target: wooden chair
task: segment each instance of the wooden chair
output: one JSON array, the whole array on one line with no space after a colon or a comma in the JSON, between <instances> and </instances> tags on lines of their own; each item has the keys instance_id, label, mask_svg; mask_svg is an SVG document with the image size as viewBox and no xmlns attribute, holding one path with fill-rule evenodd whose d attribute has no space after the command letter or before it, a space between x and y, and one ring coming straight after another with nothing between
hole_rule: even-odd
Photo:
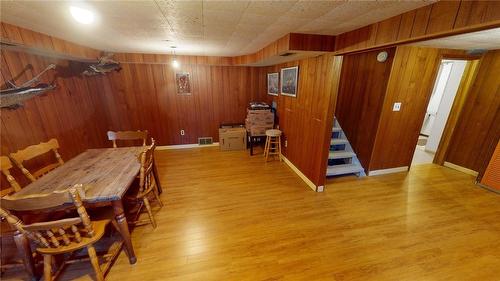
<instances>
[{"instance_id":1,"label":"wooden chair","mask_svg":"<svg viewBox=\"0 0 500 281\"><path fill-rule=\"evenodd\" d=\"M81 249L86 248L96 275L97 280L105 280L99 264L96 252L93 244L103 237L106 226L110 223L109 219L95 221L91 221L82 203L81 196L84 192L79 184L61 192L55 192L51 194L43 196L33 196L15 199L11 199L7 196L1 199L0 216L4 217L13 227L37 244L36 252L43 255L44 271L44 280L47 281L53 280L52 272L53 256L63 254L74 252ZM63 206L71 203L76 209L79 216L53 221L42 222L26 225L19 219L8 211L22 211L48 209Z\"/></svg>"},{"instance_id":2,"label":"wooden chair","mask_svg":"<svg viewBox=\"0 0 500 281\"><path fill-rule=\"evenodd\" d=\"M21 190L21 187L15 179L10 173L10 170L13 166L10 160L7 156L0 156L0 166L2 174L6 177L7 180L10 185L10 187L1 189L0 197L17 192Z\"/></svg>"},{"instance_id":3,"label":"wooden chair","mask_svg":"<svg viewBox=\"0 0 500 281\"><path fill-rule=\"evenodd\" d=\"M26 148L10 154L10 157L13 161L21 170L24 174L29 179L33 182L40 177L46 174L52 170L64 164L64 162L62 158L58 152L59 145L57 139L51 139L47 142L34 145L30 146ZM47 153L52 152L53 152L57 161L56 163L52 163L36 171L31 172L23 166L23 162L27 161Z\"/></svg>"},{"instance_id":4,"label":"wooden chair","mask_svg":"<svg viewBox=\"0 0 500 281\"><path fill-rule=\"evenodd\" d=\"M113 132L115 131L109 131L107 132L108 138L109 141L110 139L113 143L113 148L117 148L116 140L142 140L142 146L146 146L146 141L148 134L148 130L143 130L145 131L119 131Z\"/></svg>"},{"instance_id":5,"label":"wooden chair","mask_svg":"<svg viewBox=\"0 0 500 281\"><path fill-rule=\"evenodd\" d=\"M11 187L4 187L0 192L0 197L15 193L21 190L20 186L13 176L10 174L10 170L13 166L10 160L7 156L0 156L0 160L1 172L6 178L10 186ZM0 239L2 239L0 242L0 253L3 253L4 250L3 239L14 239L15 231L5 219L0 218ZM7 264L3 259L0 265L0 272L3 272L4 270L12 267L23 266L23 263L16 262L8 263Z\"/></svg>"},{"instance_id":6,"label":"wooden chair","mask_svg":"<svg viewBox=\"0 0 500 281\"><path fill-rule=\"evenodd\" d=\"M154 229L156 226L156 222L153 215L151 206L150 201L150 197L154 196L160 207L161 208L163 204L160 198L156 182L153 173L154 158L155 142L152 138L152 144L148 147L141 153L139 157L141 165L139 176L139 188L131 191L136 193L132 195L131 201L139 202L139 206L134 219L130 223L137 225L141 225L147 223L151 223ZM139 221L138 219L141 213L142 207L145 207L147 211L149 217L149 221Z\"/></svg>"}]
</instances>

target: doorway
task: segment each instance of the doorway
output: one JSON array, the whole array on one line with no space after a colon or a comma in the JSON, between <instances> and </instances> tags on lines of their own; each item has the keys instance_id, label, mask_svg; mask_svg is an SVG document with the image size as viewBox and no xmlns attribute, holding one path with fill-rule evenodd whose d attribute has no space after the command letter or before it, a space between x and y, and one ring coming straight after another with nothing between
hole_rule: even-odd
<instances>
[{"instance_id":1,"label":"doorway","mask_svg":"<svg viewBox=\"0 0 500 281\"><path fill-rule=\"evenodd\" d=\"M431 96L427 108L423 123L420 132L419 137L413 157L411 165L428 164L432 163L437 150L450 113L466 67L468 62L467 60L449 59L443 59L440 64L438 72Z\"/></svg>"}]
</instances>

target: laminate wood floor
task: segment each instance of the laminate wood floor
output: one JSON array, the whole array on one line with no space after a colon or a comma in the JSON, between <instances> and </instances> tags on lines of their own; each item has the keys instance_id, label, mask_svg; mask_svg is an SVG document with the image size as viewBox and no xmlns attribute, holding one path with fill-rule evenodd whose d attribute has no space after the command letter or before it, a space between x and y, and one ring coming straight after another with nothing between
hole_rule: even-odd
<instances>
[{"instance_id":1,"label":"laminate wood floor","mask_svg":"<svg viewBox=\"0 0 500 281\"><path fill-rule=\"evenodd\" d=\"M265 164L261 156L249 157L246 152L220 152L216 147L201 149L167 150L157 151L157 160L165 192L161 196L166 206L156 214L158 227L154 232L150 226L138 227L131 233L138 260L136 265L129 265L125 252L121 254L108 275L107 280L127 281L148 280L500 280L500 196L475 186L471 176L432 164L415 166L410 172L362 178L346 177L329 180L324 193L315 193L282 162L270 162ZM91 280L92 269L88 262L70 266L60 280L72 279Z\"/></svg>"}]
</instances>

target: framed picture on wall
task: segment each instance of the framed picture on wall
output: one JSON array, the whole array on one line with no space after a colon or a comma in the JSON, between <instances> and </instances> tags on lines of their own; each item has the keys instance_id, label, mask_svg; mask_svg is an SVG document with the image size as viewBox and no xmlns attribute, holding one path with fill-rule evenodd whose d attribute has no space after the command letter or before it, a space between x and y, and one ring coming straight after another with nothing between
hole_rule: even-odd
<instances>
[{"instance_id":1,"label":"framed picture on wall","mask_svg":"<svg viewBox=\"0 0 500 281\"><path fill-rule=\"evenodd\" d=\"M190 80L190 74L185 72L177 72L176 75L176 84L177 94L182 95L191 95Z\"/></svg>"},{"instance_id":2,"label":"framed picture on wall","mask_svg":"<svg viewBox=\"0 0 500 281\"><path fill-rule=\"evenodd\" d=\"M285 68L281 69L281 95L296 97L297 95L298 70L298 66L293 67Z\"/></svg>"},{"instance_id":3,"label":"framed picture on wall","mask_svg":"<svg viewBox=\"0 0 500 281\"><path fill-rule=\"evenodd\" d=\"M279 73L275 72L277 73L268 73L267 76L267 83L268 95L278 96L279 90Z\"/></svg>"}]
</instances>

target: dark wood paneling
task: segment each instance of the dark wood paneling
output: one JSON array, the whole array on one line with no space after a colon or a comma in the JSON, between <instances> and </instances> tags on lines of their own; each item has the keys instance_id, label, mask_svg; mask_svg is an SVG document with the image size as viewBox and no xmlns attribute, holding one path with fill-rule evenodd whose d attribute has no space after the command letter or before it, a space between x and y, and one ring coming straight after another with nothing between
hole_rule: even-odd
<instances>
[{"instance_id":1,"label":"dark wood paneling","mask_svg":"<svg viewBox=\"0 0 500 281\"><path fill-rule=\"evenodd\" d=\"M290 33L289 36L289 43L288 50L303 51L312 51L333 52L335 48L335 36L323 35L312 34Z\"/></svg>"},{"instance_id":2,"label":"dark wood paneling","mask_svg":"<svg viewBox=\"0 0 500 281\"><path fill-rule=\"evenodd\" d=\"M415 37L417 37L425 35L427 28L432 8L432 5L428 5L423 7L416 10L415 11L415 17L410 38Z\"/></svg>"},{"instance_id":3,"label":"dark wood paneling","mask_svg":"<svg viewBox=\"0 0 500 281\"><path fill-rule=\"evenodd\" d=\"M0 22L1 28L1 37L2 41L6 41L23 46L38 48L43 52L44 51L50 55L58 53L69 55L77 58L94 59L100 56L100 51L87 47L75 44L71 42L23 28L5 23Z\"/></svg>"},{"instance_id":4,"label":"dark wood paneling","mask_svg":"<svg viewBox=\"0 0 500 281\"><path fill-rule=\"evenodd\" d=\"M105 93L105 106L110 122L109 126L114 130L126 130L147 129L160 145L197 143L199 137L213 137L214 141L218 141L218 128L221 123L243 123L246 115L246 108L249 102L263 99L258 95L266 90L259 91L259 68L232 66L213 66L196 64L188 65L184 63L179 71L190 73L191 83L191 95L177 95L175 85L175 71L169 64L122 64L122 71L108 75L112 86ZM184 130L186 135L180 136L180 130Z\"/></svg>"},{"instance_id":5,"label":"dark wood paneling","mask_svg":"<svg viewBox=\"0 0 500 281\"><path fill-rule=\"evenodd\" d=\"M414 25L414 21L416 16L416 12L415 10L402 14L401 16L401 20L398 33L397 40L402 40L407 39L411 37L412 29Z\"/></svg>"},{"instance_id":6,"label":"dark wood paneling","mask_svg":"<svg viewBox=\"0 0 500 281\"><path fill-rule=\"evenodd\" d=\"M377 30L375 38L375 44L377 45L390 42L396 41L398 36L400 26L402 17L401 15L393 17L392 17L378 23Z\"/></svg>"},{"instance_id":7,"label":"dark wood paneling","mask_svg":"<svg viewBox=\"0 0 500 281\"><path fill-rule=\"evenodd\" d=\"M481 61L475 82L472 85L467 96L467 99L458 119L457 125L451 138L450 144L445 157L445 161L468 168L475 171L482 173L485 169L498 142L500 137L500 81L498 74L500 71L500 51L489 51Z\"/></svg>"},{"instance_id":8,"label":"dark wood paneling","mask_svg":"<svg viewBox=\"0 0 500 281\"><path fill-rule=\"evenodd\" d=\"M432 7L426 31L426 34L433 34L445 31L453 30L454 25L460 5L460 1L440 1L433 4Z\"/></svg>"},{"instance_id":9,"label":"dark wood paneling","mask_svg":"<svg viewBox=\"0 0 500 281\"><path fill-rule=\"evenodd\" d=\"M406 166L410 165L417 141L420 129L431 93L439 63L439 49L404 46L397 48L388 84L373 150L372 159L368 170L378 170ZM402 102L401 110L396 112L392 109L394 102Z\"/></svg>"},{"instance_id":10,"label":"dark wood paneling","mask_svg":"<svg viewBox=\"0 0 500 281\"><path fill-rule=\"evenodd\" d=\"M414 41L420 41L433 38L441 37L496 27L500 26L500 1L464 1L440 1L402 14L355 30L343 33L337 36L336 41L335 50L337 54L343 54L351 52L377 48Z\"/></svg>"},{"instance_id":11,"label":"dark wood paneling","mask_svg":"<svg viewBox=\"0 0 500 281\"><path fill-rule=\"evenodd\" d=\"M344 131L363 166L367 171L370 161L382 107L383 104L395 50L395 48L385 50L389 55L388 60L382 63L377 61L376 57L379 51L368 52L344 56L342 67L342 71L335 115Z\"/></svg>"},{"instance_id":12,"label":"dark wood paneling","mask_svg":"<svg viewBox=\"0 0 500 281\"><path fill-rule=\"evenodd\" d=\"M279 119L279 125L284 134L284 138L287 142L287 147L283 147L283 154L316 185L323 185L325 181L328 147L329 149L329 136L332 130L334 109L340 72L341 59L328 55L323 55L318 57L264 68L261 76L265 77L267 73L279 72L281 68L299 65L299 74L298 93L296 98L281 95L277 97L267 95L269 103L273 100L277 102L277 115Z\"/></svg>"},{"instance_id":13,"label":"dark wood paneling","mask_svg":"<svg viewBox=\"0 0 500 281\"><path fill-rule=\"evenodd\" d=\"M9 80L19 75L25 66L30 64L33 68L20 76L15 82L19 84L30 79L45 68L50 63L58 64L57 88L41 96L37 96L25 101L23 107L14 110L6 109L1 109L1 155L7 155L24 147L46 141L52 138L58 139L60 146L60 152L64 160L69 159L89 148L110 146L106 139L107 121L102 99L99 89L105 87L106 81L105 77L82 77L72 70L67 61L56 60L23 53L2 50L2 59L1 63L2 77ZM41 77L42 82L51 82L54 78L55 72L51 71ZM22 173L15 173L17 177ZM1 86L5 87L4 80ZM20 182L25 182L22 178Z\"/></svg>"}]
</instances>

